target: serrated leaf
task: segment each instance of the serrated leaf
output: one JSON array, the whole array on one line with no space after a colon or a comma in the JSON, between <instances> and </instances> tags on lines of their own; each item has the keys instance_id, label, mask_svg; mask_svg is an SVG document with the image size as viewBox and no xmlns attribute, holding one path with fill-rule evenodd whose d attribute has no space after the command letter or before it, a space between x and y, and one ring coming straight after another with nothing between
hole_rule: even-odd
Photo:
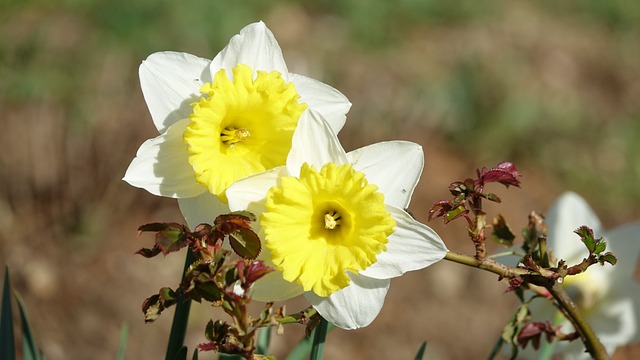
<instances>
[{"instance_id":1,"label":"serrated leaf","mask_svg":"<svg viewBox=\"0 0 640 360\"><path fill-rule=\"evenodd\" d=\"M252 213L248 211L244 210L239 210L241 211L235 211L229 214L236 215L238 215L246 218L250 221L256 221L256 216Z\"/></svg>"},{"instance_id":2,"label":"serrated leaf","mask_svg":"<svg viewBox=\"0 0 640 360\"><path fill-rule=\"evenodd\" d=\"M514 164L509 162L503 162L498 164L490 170L483 168L480 173L480 177L483 183L498 182L508 187L511 185L518 187L520 186L520 180L517 178L521 177Z\"/></svg>"},{"instance_id":3,"label":"serrated leaf","mask_svg":"<svg viewBox=\"0 0 640 360\"><path fill-rule=\"evenodd\" d=\"M463 205L459 206L446 212L444 218L445 223L447 223L467 213L467 211Z\"/></svg>"},{"instance_id":4,"label":"serrated leaf","mask_svg":"<svg viewBox=\"0 0 640 360\"><path fill-rule=\"evenodd\" d=\"M497 217L493 219L492 225L493 227L492 240L501 245L509 247L513 246L513 240L516 238L510 227L502 215L498 215Z\"/></svg>"},{"instance_id":5,"label":"serrated leaf","mask_svg":"<svg viewBox=\"0 0 640 360\"><path fill-rule=\"evenodd\" d=\"M616 265L617 263L617 259L615 255L613 253L609 252L608 253L598 256L598 260L602 266L606 262L612 265Z\"/></svg>"},{"instance_id":6,"label":"serrated leaf","mask_svg":"<svg viewBox=\"0 0 640 360\"><path fill-rule=\"evenodd\" d=\"M241 257L247 259L255 259L259 254L261 250L261 244L260 239L256 233L253 230L245 228L238 228L229 234L229 238L232 249Z\"/></svg>"},{"instance_id":7,"label":"serrated leaf","mask_svg":"<svg viewBox=\"0 0 640 360\"><path fill-rule=\"evenodd\" d=\"M585 245L591 254L594 253L595 248L596 246L596 242L592 229L586 226L582 226L573 232L579 235L582 241Z\"/></svg>"},{"instance_id":8,"label":"serrated leaf","mask_svg":"<svg viewBox=\"0 0 640 360\"><path fill-rule=\"evenodd\" d=\"M207 301L214 303L218 301L222 300L222 293L215 283L212 281L208 282L199 282L196 288L199 296L203 298ZM192 300L199 300L192 296Z\"/></svg>"},{"instance_id":9,"label":"serrated leaf","mask_svg":"<svg viewBox=\"0 0 640 360\"><path fill-rule=\"evenodd\" d=\"M246 211L238 211L227 214L220 215L213 221L216 226L222 227L223 231L230 225L233 227L238 226L250 228L250 222L256 221L256 217L253 213Z\"/></svg>"},{"instance_id":10,"label":"serrated leaf","mask_svg":"<svg viewBox=\"0 0 640 360\"><path fill-rule=\"evenodd\" d=\"M605 241L601 238L597 240L595 248L593 253L598 254L599 254L606 250L607 245Z\"/></svg>"},{"instance_id":11,"label":"serrated leaf","mask_svg":"<svg viewBox=\"0 0 640 360\"><path fill-rule=\"evenodd\" d=\"M187 234L181 229L170 228L156 233L156 244L160 249L164 255L173 252L180 250L183 247L187 246L188 242Z\"/></svg>"}]
</instances>

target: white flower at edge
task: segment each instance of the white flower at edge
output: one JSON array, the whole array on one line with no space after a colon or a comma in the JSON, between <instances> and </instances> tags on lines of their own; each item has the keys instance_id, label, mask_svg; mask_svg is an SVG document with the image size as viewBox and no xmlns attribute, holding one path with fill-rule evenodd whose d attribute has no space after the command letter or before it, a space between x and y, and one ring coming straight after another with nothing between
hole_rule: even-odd
<instances>
[{"instance_id":1,"label":"white flower at edge","mask_svg":"<svg viewBox=\"0 0 640 360\"><path fill-rule=\"evenodd\" d=\"M340 92L325 84L307 77L288 72L280 49L272 33L261 21L247 26L231 39L228 45L211 61L185 53L163 52L151 54L141 65L139 71L141 87L154 123L160 135L143 143L126 172L124 180L155 195L177 198L183 214L191 227L203 222L210 222L219 214L228 211L224 191L232 181L245 176L284 164L299 115L308 108L320 112L336 133L342 127L351 104Z\"/></svg>"},{"instance_id":2,"label":"white flower at edge","mask_svg":"<svg viewBox=\"0 0 640 360\"><path fill-rule=\"evenodd\" d=\"M325 319L345 330L368 326L381 310L391 279L409 271L421 269L442 259L448 251L439 236L430 228L416 221L405 211L423 167L423 154L420 145L403 141L383 142L345 153L334 133L316 112L308 111L302 115L294 135L292 147L285 166L254 175L238 181L227 190L231 210L247 209L261 216L261 238L266 240L260 258L281 270L269 274L254 285L253 298L262 301L279 301L303 294L308 301Z\"/></svg>"},{"instance_id":3,"label":"white flower at edge","mask_svg":"<svg viewBox=\"0 0 640 360\"><path fill-rule=\"evenodd\" d=\"M608 264L590 266L585 273L566 278L565 285L570 295L575 296L578 305L609 354L612 355L616 348L640 340L640 285L634 276L640 253L640 223L633 223L622 226L610 231L605 231L596 215L584 199L574 192L567 192L554 202L546 216L548 227L548 244L556 259L565 259L568 265L577 264L588 255L588 250L573 231L584 225L593 229L596 238L603 237L608 245L606 251L611 251L619 259L615 267ZM584 345L577 340L570 343L560 342L555 345L557 352L563 354L568 359L590 359L589 354L584 352ZM545 313L550 317L554 317L553 313L557 313L548 302L537 300L532 303L532 315L537 318ZM564 318L561 323L563 332L567 333L573 331L573 326Z\"/></svg>"}]
</instances>

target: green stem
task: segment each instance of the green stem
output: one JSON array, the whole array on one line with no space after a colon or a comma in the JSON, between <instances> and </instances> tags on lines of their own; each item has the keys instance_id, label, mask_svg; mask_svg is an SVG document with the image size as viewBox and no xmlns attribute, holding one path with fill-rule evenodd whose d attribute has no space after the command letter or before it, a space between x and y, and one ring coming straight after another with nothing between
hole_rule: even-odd
<instances>
[{"instance_id":1,"label":"green stem","mask_svg":"<svg viewBox=\"0 0 640 360\"><path fill-rule=\"evenodd\" d=\"M515 256L522 257L526 254L515 252L517 251L505 251L507 252L498 253L487 256L487 259L495 259L508 256Z\"/></svg>"},{"instance_id":2,"label":"green stem","mask_svg":"<svg viewBox=\"0 0 640 360\"><path fill-rule=\"evenodd\" d=\"M276 321L281 324L288 324L293 323L306 324L307 320L318 312L312 307L308 307L307 309L291 315L287 315L281 318L276 318ZM264 326L270 326L269 324Z\"/></svg>"},{"instance_id":3,"label":"green stem","mask_svg":"<svg viewBox=\"0 0 640 360\"><path fill-rule=\"evenodd\" d=\"M324 345L328 329L328 322L323 318L321 318L320 322L316 328L314 332L313 344L311 349L310 360L319 360L323 358Z\"/></svg>"},{"instance_id":4,"label":"green stem","mask_svg":"<svg viewBox=\"0 0 640 360\"><path fill-rule=\"evenodd\" d=\"M587 350L595 360L599 360L610 359L604 347L595 333L581 313L575 303L570 298L560 283L556 282L552 287L548 289L554 298L558 303L561 310L572 323L583 340Z\"/></svg>"},{"instance_id":5,"label":"green stem","mask_svg":"<svg viewBox=\"0 0 640 360\"><path fill-rule=\"evenodd\" d=\"M165 360L173 360L183 346L187 327L191 303L191 300L180 299L177 303L176 306L171 329ZM195 261L195 256L190 249L187 249L187 253L181 283L184 281L186 271L191 264Z\"/></svg>"}]
</instances>

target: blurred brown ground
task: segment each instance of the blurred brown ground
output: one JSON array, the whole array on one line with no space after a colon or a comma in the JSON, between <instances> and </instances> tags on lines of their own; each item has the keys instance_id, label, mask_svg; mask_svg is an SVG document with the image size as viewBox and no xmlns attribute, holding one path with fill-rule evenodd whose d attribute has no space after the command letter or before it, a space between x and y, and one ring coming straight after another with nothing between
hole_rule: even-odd
<instances>
[{"instance_id":1,"label":"blurred brown ground","mask_svg":"<svg viewBox=\"0 0 640 360\"><path fill-rule=\"evenodd\" d=\"M155 197L120 180L140 143L156 134L137 82L137 67L146 54L133 55L122 48L92 43L90 54L85 53L92 22L77 14L68 14L43 7L23 7L0 19L3 80L15 75L35 84L32 95L13 97L5 86L0 93L0 142L4 148L0 153L0 262L9 266L14 287L26 301L37 340L49 359L111 359L115 356L121 324L129 324L127 359L162 359L173 312L166 312L156 323L144 325L140 307L142 300L164 286L176 286L183 260L182 254L149 260L132 255L138 248L149 245L150 237L135 238L136 227L151 221L182 221L174 200ZM448 183L472 175L475 168L513 159L524 176L522 189L495 189L503 198L503 205L490 207L490 212L506 214L514 230L521 229L530 210L544 211L556 196L568 189L566 180L526 154L534 149L520 149L503 158L481 148L471 150L454 141L443 122L451 117L416 93L415 84L441 82L460 58L473 57L490 77L502 70L515 71L502 63L508 57L534 59L518 64L521 81L513 82L509 92L564 94L594 107L595 117L602 118L624 112L637 115L640 85L636 50L617 57L611 41L614 34L576 18L547 17L531 4L508 5L488 21L415 26L390 48L369 51L349 44L348 27L340 17L319 15L293 2L283 2L261 16L278 38L291 71L321 79L342 91L354 104L340 137L347 151L378 141L402 139L420 143L425 151L425 170L409 209L423 223L431 203L446 197ZM486 358L515 306L515 300L494 275L443 262L393 280L383 312L371 326L357 331L332 330L326 350L327 359L412 359L421 343L428 340L428 359ZM30 56L24 44L39 30L38 43L51 57L42 63L62 70L52 79L8 67L12 57ZM609 229L640 217L638 203L617 207L594 193L584 193ZM472 251L460 223L445 227L435 221L430 223L441 235L450 249L468 253ZM202 333L207 319L225 315L202 306L194 306L188 341L190 349L204 340ZM281 359L302 335L302 327L288 326L283 336L274 337L272 350ZM87 68L81 87L64 90L45 83L73 75L76 66ZM606 156L593 165L604 174L636 165ZM614 359L640 358L639 346L618 350ZM197 48L170 48L211 58L219 49L209 53ZM550 159L570 163L577 155L557 152ZM72 58L80 53L81 64L58 64L56 58ZM287 304L289 312L304 308L305 303L299 299ZM545 147L547 138L539 138L536 146ZM627 35L637 40L637 31ZM589 124L574 126L586 130Z\"/></svg>"}]
</instances>

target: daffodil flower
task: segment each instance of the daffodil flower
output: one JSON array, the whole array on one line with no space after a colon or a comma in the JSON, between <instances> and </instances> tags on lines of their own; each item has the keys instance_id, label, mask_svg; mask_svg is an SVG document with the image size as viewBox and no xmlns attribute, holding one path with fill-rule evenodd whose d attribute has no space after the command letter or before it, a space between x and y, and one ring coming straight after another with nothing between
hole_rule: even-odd
<instances>
[{"instance_id":1,"label":"daffodil flower","mask_svg":"<svg viewBox=\"0 0 640 360\"><path fill-rule=\"evenodd\" d=\"M420 145L403 141L383 142L345 153L332 130L317 112L307 111L302 115L294 135L291 149L285 165L238 181L226 190L231 210L246 209L260 215L261 236L265 242L260 258L277 269L254 284L252 298L263 301L279 301L303 294L312 306L327 320L344 329L352 329L369 325L381 310L391 279L411 270L421 269L442 259L448 251L439 236L430 228L416 221L405 210L423 168L423 154Z\"/></svg>"},{"instance_id":2,"label":"daffodil flower","mask_svg":"<svg viewBox=\"0 0 640 360\"><path fill-rule=\"evenodd\" d=\"M635 278L636 265L640 254L640 223L634 223L622 226L610 231L604 231L600 221L585 200L574 192L566 192L550 208L546 217L548 225L548 244L556 259L565 259L569 265L577 264L588 255L588 251L574 231L584 225L591 228L597 238L604 237L607 244L607 251L611 251L618 259L616 266L604 265L593 265L585 272L575 276L568 276L564 283L568 292L576 302L609 354L612 355L616 348L640 340L640 285ZM559 319L563 332L571 332L575 329L560 313L547 302L535 301L531 305L540 304L532 309L533 316ZM577 340L572 342L559 342L556 346L556 350L568 359L590 359L582 343Z\"/></svg>"},{"instance_id":3,"label":"daffodil flower","mask_svg":"<svg viewBox=\"0 0 640 360\"><path fill-rule=\"evenodd\" d=\"M343 95L332 87L310 78L288 72L281 50L272 34L261 21L245 27L212 61L184 53L170 52L153 53L141 65L139 71L141 87L154 123L160 135L143 143L123 179L134 186L143 188L155 195L177 198L184 216L191 227L204 222L211 222L216 215L227 211L225 191L229 185L240 178L284 164L291 145L291 139L301 114L310 109L320 112L335 132L339 131L345 122L345 116L351 105Z\"/></svg>"}]
</instances>

